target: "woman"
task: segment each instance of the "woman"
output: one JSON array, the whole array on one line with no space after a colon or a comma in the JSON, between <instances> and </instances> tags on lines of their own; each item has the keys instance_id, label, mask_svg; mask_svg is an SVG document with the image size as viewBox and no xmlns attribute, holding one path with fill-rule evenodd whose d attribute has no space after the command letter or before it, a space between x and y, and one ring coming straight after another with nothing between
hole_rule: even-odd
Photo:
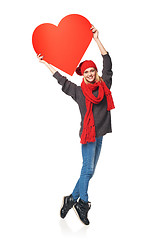
<instances>
[{"instance_id":1,"label":"woman","mask_svg":"<svg viewBox=\"0 0 160 240\"><path fill-rule=\"evenodd\" d=\"M96 64L93 61L89 60L80 63L76 70L76 73L81 76L83 76L81 86L77 86L77 85L67 80L67 78L61 75L54 67L43 60L43 56L40 54L37 56L40 62L44 63L50 70L55 78L59 81L57 82L62 85L62 91L73 98L79 106L80 111L81 115L81 127L79 132L81 140L82 148L83 164L80 176L71 195L64 197L62 207L60 211L60 215L63 219L67 215L68 211L73 207L76 213L80 219L85 225L89 225L88 214L91 204L88 200L88 188L89 182L93 175L95 170L96 165L98 161L101 149L103 137L106 133L112 132L111 125L111 119L110 110L114 108L114 104L110 90L112 82L112 67L111 58L99 39L99 34L96 28L93 25L90 30L93 32L93 37L97 44L103 58L103 65L102 78L98 76L98 72Z\"/></svg>"}]
</instances>

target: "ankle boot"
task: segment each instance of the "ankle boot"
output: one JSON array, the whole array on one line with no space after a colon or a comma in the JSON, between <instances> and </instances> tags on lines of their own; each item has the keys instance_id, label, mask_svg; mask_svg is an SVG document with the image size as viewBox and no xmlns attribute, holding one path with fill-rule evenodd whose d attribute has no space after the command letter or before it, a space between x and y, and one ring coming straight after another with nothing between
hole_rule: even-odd
<instances>
[{"instance_id":1,"label":"ankle boot","mask_svg":"<svg viewBox=\"0 0 160 240\"><path fill-rule=\"evenodd\" d=\"M89 221L87 216L88 212L91 207L91 203L89 202L85 202L81 199L78 200L80 201L76 203L73 207L74 210L79 218L82 222L83 223L86 225L89 225Z\"/></svg>"},{"instance_id":2,"label":"ankle boot","mask_svg":"<svg viewBox=\"0 0 160 240\"><path fill-rule=\"evenodd\" d=\"M74 200L72 194L68 196L65 196L63 199L63 203L61 208L60 213L61 218L65 218L65 216L66 216L68 212L73 206L77 201Z\"/></svg>"}]
</instances>

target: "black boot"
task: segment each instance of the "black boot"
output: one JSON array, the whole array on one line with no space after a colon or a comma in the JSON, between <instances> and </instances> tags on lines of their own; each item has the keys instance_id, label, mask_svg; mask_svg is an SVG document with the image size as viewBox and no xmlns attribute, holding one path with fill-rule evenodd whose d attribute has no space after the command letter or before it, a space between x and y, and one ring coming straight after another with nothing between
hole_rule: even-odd
<instances>
[{"instance_id":1,"label":"black boot","mask_svg":"<svg viewBox=\"0 0 160 240\"><path fill-rule=\"evenodd\" d=\"M91 207L91 203L89 202L84 202L83 200L79 199L79 202L76 203L73 207L73 208L75 211L80 220L86 225L89 225L89 221L87 216L88 212Z\"/></svg>"},{"instance_id":2,"label":"black boot","mask_svg":"<svg viewBox=\"0 0 160 240\"><path fill-rule=\"evenodd\" d=\"M74 201L72 194L69 196L65 196L63 199L63 205L60 211L60 214L61 218L65 218L65 216L66 216L68 212L73 206L77 201Z\"/></svg>"}]
</instances>

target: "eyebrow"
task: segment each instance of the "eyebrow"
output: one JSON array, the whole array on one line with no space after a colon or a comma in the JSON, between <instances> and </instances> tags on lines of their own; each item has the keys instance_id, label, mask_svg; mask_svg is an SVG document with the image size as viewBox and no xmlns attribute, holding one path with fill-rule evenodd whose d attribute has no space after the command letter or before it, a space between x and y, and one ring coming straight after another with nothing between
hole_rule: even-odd
<instances>
[{"instance_id":1,"label":"eyebrow","mask_svg":"<svg viewBox=\"0 0 160 240\"><path fill-rule=\"evenodd\" d=\"M84 73L87 73L88 71L89 70L85 70ZM95 69L91 69L90 71L95 71Z\"/></svg>"}]
</instances>

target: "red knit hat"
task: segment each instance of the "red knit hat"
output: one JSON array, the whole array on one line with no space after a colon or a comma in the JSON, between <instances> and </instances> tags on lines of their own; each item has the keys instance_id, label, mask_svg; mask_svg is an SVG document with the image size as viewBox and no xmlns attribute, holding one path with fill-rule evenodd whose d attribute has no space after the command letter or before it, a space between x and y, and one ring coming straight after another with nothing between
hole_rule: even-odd
<instances>
[{"instance_id":1,"label":"red knit hat","mask_svg":"<svg viewBox=\"0 0 160 240\"><path fill-rule=\"evenodd\" d=\"M87 60L85 61L80 63L78 67L76 69L76 73L81 76L83 75L84 71L88 68L92 67L96 69L96 71L98 71L96 65L93 61L89 60Z\"/></svg>"}]
</instances>

